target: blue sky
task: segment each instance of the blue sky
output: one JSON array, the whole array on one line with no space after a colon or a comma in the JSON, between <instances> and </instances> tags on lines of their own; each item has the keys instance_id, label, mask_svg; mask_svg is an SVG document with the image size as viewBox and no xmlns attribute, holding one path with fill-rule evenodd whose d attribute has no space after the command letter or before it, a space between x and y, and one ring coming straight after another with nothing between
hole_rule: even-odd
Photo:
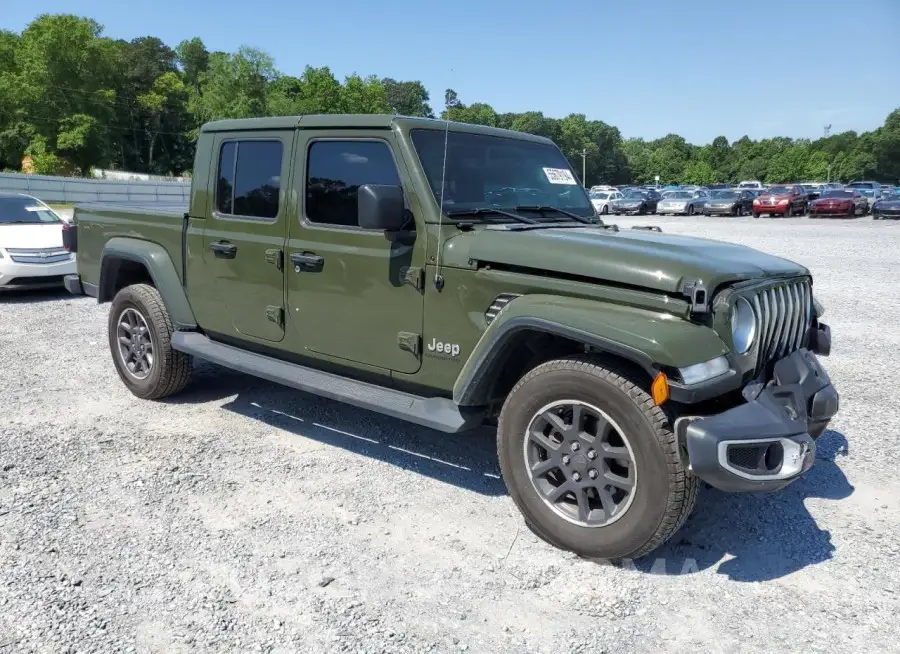
<instances>
[{"instance_id":1,"label":"blue sky","mask_svg":"<svg viewBox=\"0 0 900 654\"><path fill-rule=\"evenodd\" d=\"M435 110L442 108L444 88L454 88L464 103L487 102L499 111L539 110L556 118L574 112L618 126L625 137L655 138L675 131L695 143L706 143L721 134L733 140L746 134L753 138L777 136L818 137L829 123L833 132L870 130L882 124L887 113L900 106L900 0L565 0L559 3L530 0L463 0L434 4L417 0L346 0L314 3L297 0L269 0L259 4L244 0L30 0L26 2L1 0L0 27L19 31L39 14L68 12L92 17L104 25L106 36L129 39L153 34L173 46L185 38L200 36L210 50L235 50L240 44L261 47L274 57L280 72L298 75L306 65L327 66L340 78L352 72L421 80L429 90Z\"/></svg>"}]
</instances>

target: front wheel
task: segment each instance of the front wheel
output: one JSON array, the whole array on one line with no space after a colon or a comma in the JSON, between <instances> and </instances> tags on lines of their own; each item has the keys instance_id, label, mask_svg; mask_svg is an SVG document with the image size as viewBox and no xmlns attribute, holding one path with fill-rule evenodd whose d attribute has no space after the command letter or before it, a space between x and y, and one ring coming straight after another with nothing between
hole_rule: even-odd
<instances>
[{"instance_id":1,"label":"front wheel","mask_svg":"<svg viewBox=\"0 0 900 654\"><path fill-rule=\"evenodd\" d=\"M609 209L608 205L604 205L601 212L602 215L608 215L609 213Z\"/></svg>"},{"instance_id":2,"label":"front wheel","mask_svg":"<svg viewBox=\"0 0 900 654\"><path fill-rule=\"evenodd\" d=\"M694 214L694 207L693 205L689 205L687 209L687 215L689 216L693 216Z\"/></svg>"},{"instance_id":3,"label":"front wheel","mask_svg":"<svg viewBox=\"0 0 900 654\"><path fill-rule=\"evenodd\" d=\"M134 284L121 289L112 300L108 322L108 336L111 353L118 375L125 385L134 395L143 399L159 399L179 392L188 384L192 365L192 357L171 348L171 337L174 329L158 290L154 287L146 284Z\"/></svg>"},{"instance_id":4,"label":"front wheel","mask_svg":"<svg viewBox=\"0 0 900 654\"><path fill-rule=\"evenodd\" d=\"M793 216L793 214L792 205L789 204L785 210L784 215L785 218L789 218Z\"/></svg>"},{"instance_id":5,"label":"front wheel","mask_svg":"<svg viewBox=\"0 0 900 654\"><path fill-rule=\"evenodd\" d=\"M531 370L521 379L505 400L498 423L498 452L502 475L512 498L535 534L553 545L587 558L615 560L645 556L669 539L683 524L695 503L698 481L686 471L667 417L644 390L624 374L594 358L574 357L549 361Z\"/></svg>"}]
</instances>

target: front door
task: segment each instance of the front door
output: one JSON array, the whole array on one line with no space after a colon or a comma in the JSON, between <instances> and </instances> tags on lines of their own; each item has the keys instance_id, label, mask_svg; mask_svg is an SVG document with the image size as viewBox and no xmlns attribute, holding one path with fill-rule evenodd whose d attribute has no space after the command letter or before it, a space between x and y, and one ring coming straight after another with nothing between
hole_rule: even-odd
<instances>
[{"instance_id":1,"label":"front door","mask_svg":"<svg viewBox=\"0 0 900 654\"><path fill-rule=\"evenodd\" d=\"M216 163L213 205L204 231L203 254L207 274L213 279L213 294L223 311L217 312L219 324L206 325L208 330L237 338L248 338L276 342L284 339L284 243L286 236L289 211L281 180L288 178L293 132L260 132L238 138L219 137L215 143Z\"/></svg>"},{"instance_id":2,"label":"front door","mask_svg":"<svg viewBox=\"0 0 900 654\"><path fill-rule=\"evenodd\" d=\"M400 158L394 156L391 132L359 132L339 138L301 130L296 149L293 188L299 189L300 214L292 221L285 256L288 283L287 304L292 336L308 355L405 373L415 373L420 367L423 299L418 273L424 270L425 243L421 233L416 236L412 211L410 239L390 239L383 233L360 229L357 217L357 188L363 184L409 185L408 175Z\"/></svg>"}]
</instances>

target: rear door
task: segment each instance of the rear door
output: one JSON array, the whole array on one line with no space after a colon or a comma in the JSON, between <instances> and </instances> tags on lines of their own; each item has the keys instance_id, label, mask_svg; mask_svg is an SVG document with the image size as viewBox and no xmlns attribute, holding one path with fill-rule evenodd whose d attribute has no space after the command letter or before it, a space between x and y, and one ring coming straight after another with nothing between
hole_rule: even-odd
<instances>
[{"instance_id":1,"label":"rear door","mask_svg":"<svg viewBox=\"0 0 900 654\"><path fill-rule=\"evenodd\" d=\"M289 178L293 132L282 131L262 132L216 135L213 152L214 176L212 207L204 232L202 253L206 277L211 281L211 290L219 307L216 323L205 326L208 331L233 337L278 342L284 338L284 250L289 213L282 181Z\"/></svg>"}]
</instances>

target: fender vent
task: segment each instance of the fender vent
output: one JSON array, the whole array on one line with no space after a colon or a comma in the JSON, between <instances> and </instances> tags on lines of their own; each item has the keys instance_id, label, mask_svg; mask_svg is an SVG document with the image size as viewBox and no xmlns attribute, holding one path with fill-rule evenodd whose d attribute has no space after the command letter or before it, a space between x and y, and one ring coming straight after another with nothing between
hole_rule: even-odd
<instances>
[{"instance_id":1,"label":"fender vent","mask_svg":"<svg viewBox=\"0 0 900 654\"><path fill-rule=\"evenodd\" d=\"M497 296L485 313L485 318L488 325L491 323L508 303L521 295L510 293L505 293Z\"/></svg>"}]
</instances>

